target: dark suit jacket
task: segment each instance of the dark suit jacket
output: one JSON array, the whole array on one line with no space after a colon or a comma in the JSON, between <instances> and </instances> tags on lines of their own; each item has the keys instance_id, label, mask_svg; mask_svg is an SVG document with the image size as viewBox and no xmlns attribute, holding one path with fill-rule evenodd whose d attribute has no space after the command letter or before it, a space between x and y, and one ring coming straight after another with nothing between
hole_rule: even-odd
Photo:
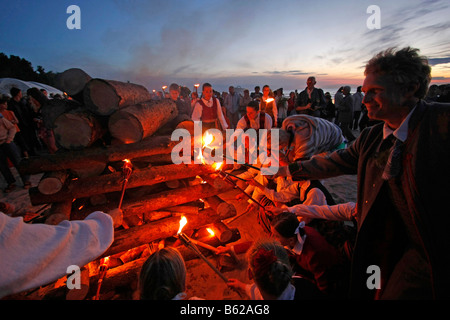
<instances>
[{"instance_id":1,"label":"dark suit jacket","mask_svg":"<svg viewBox=\"0 0 450 320\"><path fill-rule=\"evenodd\" d=\"M446 201L449 196L450 184L450 104L428 103L420 101L410 119L408 136L402 156L402 171L399 177L388 182L382 180L381 176L387 157L386 152L379 152L383 137L383 123L365 129L351 146L346 149L337 151L326 157L316 157L304 162L291 164L289 168L294 180L309 179L321 179L346 174L358 174L357 212L358 232L353 255L352 268L351 296L362 298L374 298L373 293L379 298L450 298L450 273L447 269L450 265L450 210ZM382 291L376 292L367 288L366 281L370 275L367 271L370 263L381 260L371 259L376 255L389 261L382 273ZM403 223L395 224L388 212L398 212ZM389 225L404 227L403 233L395 228L391 230L383 221L389 221ZM390 235L393 241L389 244Z\"/></svg>"},{"instance_id":2,"label":"dark suit jacket","mask_svg":"<svg viewBox=\"0 0 450 320\"><path fill-rule=\"evenodd\" d=\"M309 103L311 102L311 109L305 110L304 111L305 115L306 114L317 116L321 113L318 111L314 112L314 110L322 108L326 108L326 104L324 95L323 90L318 88L314 88L311 94L311 100L309 100L309 97L307 92L307 88L301 92L299 94L296 102L296 106L305 106Z\"/></svg>"}]
</instances>

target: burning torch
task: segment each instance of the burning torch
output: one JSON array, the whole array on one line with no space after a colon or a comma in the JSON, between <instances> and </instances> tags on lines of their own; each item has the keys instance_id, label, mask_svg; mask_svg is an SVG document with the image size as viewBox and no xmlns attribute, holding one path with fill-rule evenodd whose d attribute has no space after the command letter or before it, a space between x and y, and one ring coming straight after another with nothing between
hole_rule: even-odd
<instances>
[{"instance_id":1,"label":"burning torch","mask_svg":"<svg viewBox=\"0 0 450 320\"><path fill-rule=\"evenodd\" d=\"M132 172L132 165L130 160L128 159L123 160L124 163L122 168L123 176L123 180L122 191L120 200L118 208L121 209L121 207L125 191L126 187L127 184Z\"/></svg>"},{"instance_id":2,"label":"burning torch","mask_svg":"<svg viewBox=\"0 0 450 320\"><path fill-rule=\"evenodd\" d=\"M185 246L193 251L199 257L208 264L209 267L226 283L228 283L228 280L214 265L202 254L194 243L192 239L189 238L186 234L182 233L182 231L183 227L187 224L187 220L185 216L182 216L180 220L180 226L178 231L177 234L178 237Z\"/></svg>"},{"instance_id":3,"label":"burning torch","mask_svg":"<svg viewBox=\"0 0 450 320\"><path fill-rule=\"evenodd\" d=\"M195 91L198 95L198 88L200 85L201 84L196 84L194 85L195 89Z\"/></svg>"},{"instance_id":4,"label":"burning torch","mask_svg":"<svg viewBox=\"0 0 450 320\"><path fill-rule=\"evenodd\" d=\"M109 268L109 256L102 259L101 262L99 269L99 277L98 282L96 295L94 298L94 300L99 300L100 291L103 280L104 279Z\"/></svg>"}]
</instances>

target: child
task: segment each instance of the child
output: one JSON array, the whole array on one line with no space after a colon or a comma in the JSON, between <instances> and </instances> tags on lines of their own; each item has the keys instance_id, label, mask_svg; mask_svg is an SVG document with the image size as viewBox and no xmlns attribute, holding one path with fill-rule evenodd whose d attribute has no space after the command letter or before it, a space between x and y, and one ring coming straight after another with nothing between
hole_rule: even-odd
<instances>
[{"instance_id":1,"label":"child","mask_svg":"<svg viewBox=\"0 0 450 320\"><path fill-rule=\"evenodd\" d=\"M272 234L287 250L294 270L299 274L313 282L321 292L328 296L337 294L339 284L339 290L342 280L346 283L344 279L343 260L337 249L330 245L318 231L311 227L305 226L305 222L300 222L294 213L284 212L274 217L272 221Z\"/></svg>"},{"instance_id":2,"label":"child","mask_svg":"<svg viewBox=\"0 0 450 320\"><path fill-rule=\"evenodd\" d=\"M248 253L248 262L249 268L248 273L250 280L254 280L254 284L245 284L238 280L233 278L229 279L228 285L232 288L246 293L251 300L294 300L296 290L293 284L291 283L293 272L290 266L289 259L286 251L277 241L265 240L261 240L254 244Z\"/></svg>"},{"instance_id":3,"label":"child","mask_svg":"<svg viewBox=\"0 0 450 320\"><path fill-rule=\"evenodd\" d=\"M171 247L167 247L154 252L145 262L142 267L139 278L139 282L140 300L182 300L186 298L185 288L186 276L186 269L184 259L177 249ZM199 299L194 297L193 299L197 300Z\"/></svg>"}]
</instances>

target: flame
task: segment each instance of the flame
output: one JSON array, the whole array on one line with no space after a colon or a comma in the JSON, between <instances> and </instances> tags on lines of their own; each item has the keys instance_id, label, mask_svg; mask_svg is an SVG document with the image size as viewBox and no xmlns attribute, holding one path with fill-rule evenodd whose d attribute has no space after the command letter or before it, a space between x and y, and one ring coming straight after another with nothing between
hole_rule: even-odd
<instances>
[{"instance_id":1,"label":"flame","mask_svg":"<svg viewBox=\"0 0 450 320\"><path fill-rule=\"evenodd\" d=\"M267 98L269 99L265 100L266 103L269 103L275 100L272 98Z\"/></svg>"},{"instance_id":2,"label":"flame","mask_svg":"<svg viewBox=\"0 0 450 320\"><path fill-rule=\"evenodd\" d=\"M201 84L195 84L194 87L198 88L200 85Z\"/></svg>"},{"instance_id":3,"label":"flame","mask_svg":"<svg viewBox=\"0 0 450 320\"><path fill-rule=\"evenodd\" d=\"M215 236L215 235L214 231L210 228L205 229L208 231L211 236Z\"/></svg>"},{"instance_id":4,"label":"flame","mask_svg":"<svg viewBox=\"0 0 450 320\"><path fill-rule=\"evenodd\" d=\"M187 220L185 216L182 216L180 220L180 224L177 234L180 234L182 230L187 223Z\"/></svg>"},{"instance_id":5,"label":"flame","mask_svg":"<svg viewBox=\"0 0 450 320\"><path fill-rule=\"evenodd\" d=\"M128 159L124 159L123 162L125 162L127 164L131 164L131 161Z\"/></svg>"},{"instance_id":6,"label":"flame","mask_svg":"<svg viewBox=\"0 0 450 320\"><path fill-rule=\"evenodd\" d=\"M216 171L220 170L223 164L223 162L218 162L220 163L215 163L212 165L213 167Z\"/></svg>"},{"instance_id":7,"label":"flame","mask_svg":"<svg viewBox=\"0 0 450 320\"><path fill-rule=\"evenodd\" d=\"M108 257L103 258L102 264L109 264L110 256L106 256Z\"/></svg>"},{"instance_id":8,"label":"flame","mask_svg":"<svg viewBox=\"0 0 450 320\"><path fill-rule=\"evenodd\" d=\"M164 90L168 87L166 85L161 88Z\"/></svg>"},{"instance_id":9,"label":"flame","mask_svg":"<svg viewBox=\"0 0 450 320\"><path fill-rule=\"evenodd\" d=\"M205 148L209 146L213 141L214 139L213 135L208 132L207 131L203 137L203 148Z\"/></svg>"}]
</instances>

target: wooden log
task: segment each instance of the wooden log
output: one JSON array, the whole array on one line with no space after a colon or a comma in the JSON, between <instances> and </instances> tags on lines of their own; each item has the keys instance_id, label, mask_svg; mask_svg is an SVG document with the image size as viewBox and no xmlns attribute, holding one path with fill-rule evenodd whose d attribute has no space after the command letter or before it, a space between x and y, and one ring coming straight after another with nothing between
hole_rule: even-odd
<instances>
[{"instance_id":1,"label":"wooden log","mask_svg":"<svg viewBox=\"0 0 450 320\"><path fill-rule=\"evenodd\" d=\"M232 213L234 212L233 216L236 215L237 210L236 209L234 205L230 203L228 203L221 199L218 195L214 195L214 196L206 198L205 200L207 204L215 210L219 215L223 215L228 212Z\"/></svg>"},{"instance_id":2,"label":"wooden log","mask_svg":"<svg viewBox=\"0 0 450 320\"><path fill-rule=\"evenodd\" d=\"M47 128L53 128L55 120L61 115L70 111L83 108L82 104L76 101L67 99L49 99L46 104L43 105L40 110L43 122Z\"/></svg>"},{"instance_id":3,"label":"wooden log","mask_svg":"<svg viewBox=\"0 0 450 320\"><path fill-rule=\"evenodd\" d=\"M45 219L45 223L48 224L52 225L56 225L65 220L70 220L71 213L72 209L72 201L70 200L64 200L66 201L62 201L53 203L49 211L47 218Z\"/></svg>"},{"instance_id":4,"label":"wooden log","mask_svg":"<svg viewBox=\"0 0 450 320\"><path fill-rule=\"evenodd\" d=\"M75 96L82 92L87 83L92 79L88 74L81 69L77 68L70 68L61 73L57 74L55 87L65 92L71 96Z\"/></svg>"},{"instance_id":5,"label":"wooden log","mask_svg":"<svg viewBox=\"0 0 450 320\"><path fill-rule=\"evenodd\" d=\"M232 190L231 185L225 185L220 189L212 188L206 184L170 190L143 196L139 199L127 200L125 198L122 204L123 216L140 215L141 217L144 212L150 212L159 210L165 208L183 204L197 200L203 197L208 197ZM108 203L107 205L96 207L86 207L81 210L72 212L71 220L81 220L94 211L99 210L107 212L117 207L117 203Z\"/></svg>"},{"instance_id":6,"label":"wooden log","mask_svg":"<svg viewBox=\"0 0 450 320\"><path fill-rule=\"evenodd\" d=\"M220 222L214 223L211 227L214 233L218 240L222 243L226 243L231 239L233 235L233 231L224 223L221 220ZM235 213L233 216L237 215Z\"/></svg>"},{"instance_id":7,"label":"wooden log","mask_svg":"<svg viewBox=\"0 0 450 320\"><path fill-rule=\"evenodd\" d=\"M25 174L34 174L49 171L54 171L87 167L101 164L105 165L110 162L120 161L124 159L131 159L162 154L170 154L174 146L178 144L178 141L172 141L170 136L155 136L143 140L143 141L131 144L123 144L106 147L93 147L75 151L68 151L47 155L43 155L32 157L28 159L22 159L19 166L19 171Z\"/></svg>"},{"instance_id":8,"label":"wooden log","mask_svg":"<svg viewBox=\"0 0 450 320\"><path fill-rule=\"evenodd\" d=\"M134 143L142 140L152 135L160 128L164 126L178 115L178 111L175 102L169 99L165 99L160 101L154 101L154 100L143 102L139 104L125 107L118 110L109 117L108 126L109 131L112 137L117 139L125 143Z\"/></svg>"},{"instance_id":9,"label":"wooden log","mask_svg":"<svg viewBox=\"0 0 450 320\"><path fill-rule=\"evenodd\" d=\"M180 217L170 217L158 221L124 230L116 231L114 237L114 242L102 256L102 257L107 256L133 248L156 240L170 237L176 235L179 225ZM201 214L186 214L187 223L183 230L192 230L208 224L218 222L232 216L220 216L212 209L204 209Z\"/></svg>"},{"instance_id":10,"label":"wooden log","mask_svg":"<svg viewBox=\"0 0 450 320\"><path fill-rule=\"evenodd\" d=\"M112 80L99 79L97 78L89 81L86 85L83 92L84 98L84 102L87 108L96 114L105 116L113 114L118 109L128 106L151 100L151 94L144 86L132 83L128 83Z\"/></svg>"},{"instance_id":11,"label":"wooden log","mask_svg":"<svg viewBox=\"0 0 450 320\"><path fill-rule=\"evenodd\" d=\"M106 128L101 125L99 120L89 111L81 109L75 109L60 115L53 121L55 139L58 145L64 149L73 150L77 150L86 148L94 144L98 140L103 137L106 132Z\"/></svg>"},{"instance_id":12,"label":"wooden log","mask_svg":"<svg viewBox=\"0 0 450 320\"><path fill-rule=\"evenodd\" d=\"M37 187L40 193L45 195L49 194L53 194L59 192L62 188L65 182L69 175L67 171L63 170L59 171L49 172L44 173L39 182L39 183Z\"/></svg>"},{"instance_id":13,"label":"wooden log","mask_svg":"<svg viewBox=\"0 0 450 320\"><path fill-rule=\"evenodd\" d=\"M123 176L122 172L115 172L109 174L81 179L71 180L58 192L51 194L42 194L37 186L29 189L30 200L33 205L56 202L63 200L68 200L89 197L93 195L121 191L123 182ZM127 189L143 186L147 186L156 184L167 181L193 177L200 174L214 172L213 166L199 165L195 164L189 165L183 164L174 165L156 166L145 169L133 171L127 183Z\"/></svg>"}]
</instances>

